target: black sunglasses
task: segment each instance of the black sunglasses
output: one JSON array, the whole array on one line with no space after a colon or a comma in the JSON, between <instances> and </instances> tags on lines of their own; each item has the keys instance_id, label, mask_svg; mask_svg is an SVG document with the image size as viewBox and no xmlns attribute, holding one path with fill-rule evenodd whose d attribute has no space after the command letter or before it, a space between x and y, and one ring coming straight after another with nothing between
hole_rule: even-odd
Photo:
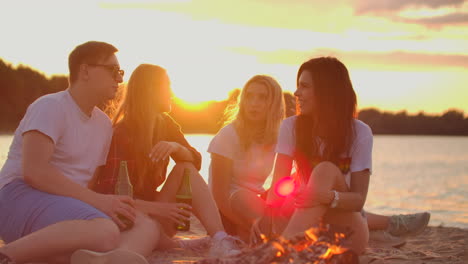
<instances>
[{"instance_id":1,"label":"black sunglasses","mask_svg":"<svg viewBox=\"0 0 468 264\"><path fill-rule=\"evenodd\" d=\"M119 74L121 78L122 77L123 77L125 72L123 71L125 70L120 69L119 66L114 65L96 64L87 64L91 66L96 66L103 67L110 71L111 72L113 77L116 78L117 78Z\"/></svg>"}]
</instances>

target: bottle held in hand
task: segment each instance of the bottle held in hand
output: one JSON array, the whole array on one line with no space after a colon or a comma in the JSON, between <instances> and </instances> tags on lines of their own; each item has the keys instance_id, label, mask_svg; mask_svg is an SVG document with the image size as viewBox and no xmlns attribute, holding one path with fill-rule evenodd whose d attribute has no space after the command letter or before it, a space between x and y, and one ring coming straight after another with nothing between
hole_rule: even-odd
<instances>
[{"instance_id":1,"label":"bottle held in hand","mask_svg":"<svg viewBox=\"0 0 468 264\"><path fill-rule=\"evenodd\" d=\"M192 204L192 194L190 180L190 169L186 168L184 170L182 181L176 194L176 202L179 203L183 203L187 204L191 206ZM190 230L190 220L184 220L184 224L176 224L176 229L179 231L186 231ZM190 212L188 210L186 215L190 216Z\"/></svg>"},{"instance_id":2,"label":"bottle held in hand","mask_svg":"<svg viewBox=\"0 0 468 264\"><path fill-rule=\"evenodd\" d=\"M117 181L115 187L115 194L118 195L125 195L129 196L133 198L133 187L129 177L127 165L127 161L121 161L120 164L118 176ZM132 228L134 224L131 220L126 217L122 215L118 215L118 218L125 224L125 228L121 228L121 232L122 231L128 230Z\"/></svg>"}]
</instances>

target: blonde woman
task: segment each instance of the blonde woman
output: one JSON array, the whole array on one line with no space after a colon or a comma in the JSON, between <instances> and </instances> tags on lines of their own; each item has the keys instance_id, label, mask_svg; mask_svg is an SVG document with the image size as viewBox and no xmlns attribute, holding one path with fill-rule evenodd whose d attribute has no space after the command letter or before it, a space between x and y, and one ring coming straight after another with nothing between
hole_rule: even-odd
<instances>
[{"instance_id":1,"label":"blonde woman","mask_svg":"<svg viewBox=\"0 0 468 264\"><path fill-rule=\"evenodd\" d=\"M120 160L126 160L128 164L129 175L134 188L134 194L136 201L136 209L163 227L157 244L149 245L144 252L137 252L147 256L155 248L169 248L178 247L189 248L194 245L183 241L175 241L170 238L175 234L174 222L181 222L187 219L186 214L182 208L192 210L212 238L211 254L215 256L225 256L240 253L234 239L225 233L216 205L206 184L198 172L201 165L201 156L186 140L178 124L167 114L171 109L171 97L170 80L164 68L156 65L142 64L137 67L130 77L124 99L113 120L114 132L106 165L101 168L93 188L101 193L112 193L116 182ZM191 185L193 193L192 207L185 204L175 203L175 196L182 179L183 170L187 168L191 171ZM177 163L166 178L166 174L170 157ZM160 192L155 189L164 183Z\"/></svg>"},{"instance_id":2,"label":"blonde woman","mask_svg":"<svg viewBox=\"0 0 468 264\"><path fill-rule=\"evenodd\" d=\"M254 221L263 215L265 204L265 190L263 186L266 179L271 172L275 155L274 150L276 143L280 124L284 117L285 108L282 90L279 84L274 78L264 75L256 75L246 82L241 92L239 103L227 110L228 117L225 125L211 141L208 150L211 154L210 175L210 187L222 215L224 224L228 232L237 234L246 242L249 237L249 231Z\"/></svg>"},{"instance_id":3,"label":"blonde woman","mask_svg":"<svg viewBox=\"0 0 468 264\"><path fill-rule=\"evenodd\" d=\"M210 144L208 150L211 154L210 175L210 186L219 209L226 229L228 233L239 235L246 242L257 237L260 231L267 235L277 230L272 230L271 217L273 213L271 203L268 207L265 201L267 194L271 192L272 196L279 192L279 180L267 191L263 188L265 181L273 167L279 128L284 116L284 104L280 85L271 76L258 75L253 77L244 85L238 102L226 110L227 119L224 126L213 139ZM405 242L401 237L395 237L391 235L404 236L421 232L427 225L430 214L424 213L394 216L389 217L375 214L367 213L369 221L369 229L382 231L375 239L399 243ZM295 208L289 207L290 215ZM295 175L294 170L288 173ZM295 143L289 143L290 148ZM407 224L397 224L403 222Z\"/></svg>"}]
</instances>

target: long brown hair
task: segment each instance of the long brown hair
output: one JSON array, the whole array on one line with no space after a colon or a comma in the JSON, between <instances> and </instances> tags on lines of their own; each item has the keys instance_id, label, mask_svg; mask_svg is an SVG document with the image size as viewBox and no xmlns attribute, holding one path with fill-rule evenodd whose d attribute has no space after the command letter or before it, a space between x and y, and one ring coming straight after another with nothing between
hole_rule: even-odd
<instances>
[{"instance_id":1,"label":"long brown hair","mask_svg":"<svg viewBox=\"0 0 468 264\"><path fill-rule=\"evenodd\" d=\"M145 186L151 186L150 182L155 180L154 177L148 177L148 173L153 164L149 157L150 150L156 143L164 138L165 134L164 116L165 114L162 109L163 100L170 100L171 91L168 76L165 69L157 65L145 64L140 64L133 72L129 80L124 98L113 119L114 127L123 126L132 142L130 150L135 158L135 169L136 173L132 177L136 183L135 190L144 190Z\"/></svg>"},{"instance_id":2,"label":"long brown hair","mask_svg":"<svg viewBox=\"0 0 468 264\"><path fill-rule=\"evenodd\" d=\"M314 92L314 111L310 114L299 114L297 118L295 129L296 147L298 153L295 154L298 164L300 170L306 170L303 175L309 177L311 170L311 164L315 158L319 157L323 161L330 161L337 164L341 155L349 153L354 135L354 131L353 120L356 116L357 99L349 75L348 71L344 64L337 59L332 57L322 57L312 59L302 64L298 71L297 80L299 86L299 78L304 71L311 73Z\"/></svg>"},{"instance_id":3,"label":"long brown hair","mask_svg":"<svg viewBox=\"0 0 468 264\"><path fill-rule=\"evenodd\" d=\"M277 81L273 77L265 75L255 75L247 81L242 89L238 103L226 109L225 114L225 125L233 123L239 136L242 147L243 150L247 150L254 141L272 147L276 144L280 124L285 115L285 105L281 87ZM268 101L267 110L268 114L265 123L264 128L261 132L261 135L257 135L255 130L252 129L247 119L245 111L245 105L247 90L252 83L259 83L265 85L268 91Z\"/></svg>"}]
</instances>

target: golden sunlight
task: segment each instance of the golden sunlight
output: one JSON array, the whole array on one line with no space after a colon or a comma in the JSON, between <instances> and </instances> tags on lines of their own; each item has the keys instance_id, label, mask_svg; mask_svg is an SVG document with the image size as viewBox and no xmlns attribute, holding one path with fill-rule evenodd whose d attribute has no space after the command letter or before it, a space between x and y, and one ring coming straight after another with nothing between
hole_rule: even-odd
<instances>
[{"instance_id":1,"label":"golden sunlight","mask_svg":"<svg viewBox=\"0 0 468 264\"><path fill-rule=\"evenodd\" d=\"M467 3L460 5L443 5L438 8L430 8L426 5L392 10L372 2L362 2L368 12L360 11L356 3L335 3L324 1L277 1L269 2L257 0L220 1L210 0L142 0L137 3L127 0L102 1L90 0L64 4L60 1L46 0L32 4L33 8L24 9L21 4L13 2L6 6L0 16L0 24L9 25L2 33L4 37L0 46L2 58L14 64L25 63L47 74L67 74L66 59L71 47L91 39L106 41L115 45L120 50L117 55L123 68L127 73L125 80L140 63L151 63L165 67L169 72L175 96L186 102L186 106L192 109L202 107L201 102L226 99L230 90L241 87L249 78L257 74L267 74L277 78L284 90L294 92L297 69L302 62L314 56L336 56L347 65L359 96L361 107L372 106L391 111L406 110L410 112L423 111L433 113L455 108L468 111L468 104L461 99L466 97L468 40L462 32L466 32L466 24L443 24L442 17L465 12L468 7ZM68 21L67 30L57 34L55 30L57 21ZM88 15L84 21L79 14L84 12ZM31 49L28 43L34 43L37 49ZM53 6L55 11L48 11L47 6ZM17 32L30 32L18 36Z\"/></svg>"},{"instance_id":2,"label":"golden sunlight","mask_svg":"<svg viewBox=\"0 0 468 264\"><path fill-rule=\"evenodd\" d=\"M182 108L193 111L201 110L208 106L211 103L207 101L206 102L194 103L186 101L176 97L175 99L174 97L174 103L181 106Z\"/></svg>"}]
</instances>

